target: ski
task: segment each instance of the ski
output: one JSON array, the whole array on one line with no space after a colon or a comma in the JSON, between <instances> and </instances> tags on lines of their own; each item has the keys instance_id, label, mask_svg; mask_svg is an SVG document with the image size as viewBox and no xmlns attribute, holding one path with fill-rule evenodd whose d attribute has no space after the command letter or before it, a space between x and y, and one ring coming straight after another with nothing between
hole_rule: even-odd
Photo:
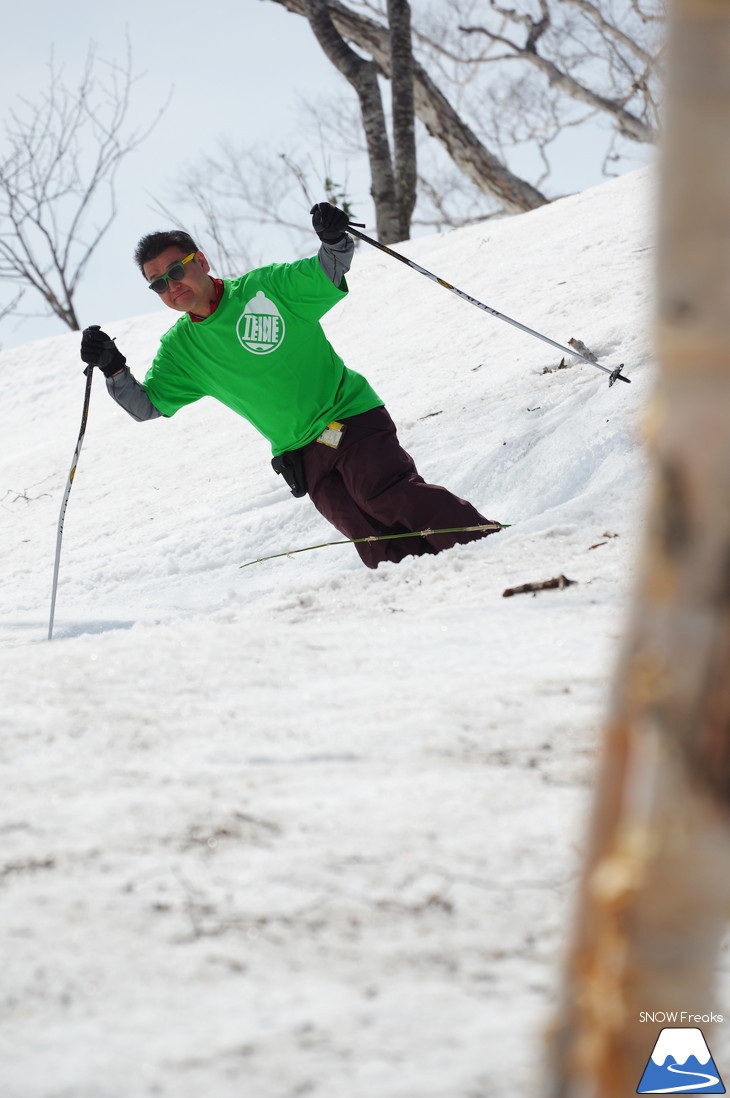
<instances>
[{"instance_id":1,"label":"ski","mask_svg":"<svg viewBox=\"0 0 730 1098\"><path fill-rule=\"evenodd\" d=\"M418 531L385 535L375 535L354 539L337 540L289 550L272 554L246 562L238 567L245 568L262 562L328 547L342 545L368 543L395 539L467 532L495 532L509 527L511 524L489 523L480 525L442 529L426 529Z\"/></svg>"}]
</instances>

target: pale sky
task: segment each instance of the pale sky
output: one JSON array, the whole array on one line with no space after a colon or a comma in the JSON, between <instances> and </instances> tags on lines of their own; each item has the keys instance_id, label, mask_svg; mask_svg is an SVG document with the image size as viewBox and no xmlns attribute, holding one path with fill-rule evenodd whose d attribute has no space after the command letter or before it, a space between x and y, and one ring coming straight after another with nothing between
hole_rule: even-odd
<instances>
[{"instance_id":1,"label":"pale sky","mask_svg":"<svg viewBox=\"0 0 730 1098\"><path fill-rule=\"evenodd\" d=\"M218 136L228 136L241 145L264 145L276 153L290 153L302 144L302 100L339 99L352 93L344 80L324 57L306 21L267 0L216 0L208 4L185 0L165 4L151 0L128 0L114 5L95 0L76 0L69 10L47 0L18 0L3 11L3 64L0 68L0 101L4 118L15 97L24 94L35 103L48 84L48 63L52 49L70 87L76 84L92 41L100 59L123 61L129 35L135 72L142 76L133 92L134 119L147 125L173 88L171 103L149 139L125 160L117 184L118 215L90 265L75 300L81 324L108 323L161 308L135 268L131 256L141 234L169 226L154 210L150 192L174 210L174 180L184 179L189 165L214 152ZM566 194L602 181L582 146L571 148L570 141L586 142L584 132L566 131L557 187ZM68 330L57 318L19 321L13 318L0 322L0 347L7 348ZM373 208L368 195L369 178L366 168L336 159L331 169L336 180L346 182L360 218L372 227ZM254 239L261 263L294 258L289 241L273 227L261 227ZM302 223L309 227L308 209L302 199ZM187 208L179 215L192 231ZM26 308L39 308L28 294ZM415 0L414 9L428 0Z\"/></svg>"},{"instance_id":2,"label":"pale sky","mask_svg":"<svg viewBox=\"0 0 730 1098\"><path fill-rule=\"evenodd\" d=\"M48 62L52 47L57 61L65 65L67 83L74 85L92 40L100 58L124 60L126 31L131 41L135 71L144 74L134 92L135 115L163 104L173 84L172 102L151 136L124 162L117 190L119 213L87 274L78 297L83 326L148 312L160 307L134 267L131 254L139 236L162 227L164 218L152 211L149 191L170 204L172 182L195 160L214 148L216 136L224 133L248 144L271 142L286 153L290 136L296 135L301 98L343 94L343 80L325 60L305 20L265 0L216 0L208 4L185 0L165 4L151 0L126 0L118 5L92 0L78 0L68 9L48 1L7 4L3 14L3 64L0 68L0 99L3 115L18 93L34 101L48 82ZM67 330L58 320L5 321L0 326L0 345L6 348ZM268 254L266 234L260 246ZM303 204L303 221L310 223ZM288 257L272 253L271 260Z\"/></svg>"}]
</instances>

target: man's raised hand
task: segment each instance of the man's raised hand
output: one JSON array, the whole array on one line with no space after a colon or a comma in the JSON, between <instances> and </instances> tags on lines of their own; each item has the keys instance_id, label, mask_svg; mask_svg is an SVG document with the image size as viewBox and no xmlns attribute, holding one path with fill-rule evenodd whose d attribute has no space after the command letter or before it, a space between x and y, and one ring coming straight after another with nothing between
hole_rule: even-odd
<instances>
[{"instance_id":1,"label":"man's raised hand","mask_svg":"<svg viewBox=\"0 0 730 1098\"><path fill-rule=\"evenodd\" d=\"M82 360L90 366L98 366L107 378L120 372L126 366L126 358L121 353L112 339L97 325L92 325L84 330L82 334L80 354Z\"/></svg>"},{"instance_id":2,"label":"man's raised hand","mask_svg":"<svg viewBox=\"0 0 730 1098\"><path fill-rule=\"evenodd\" d=\"M326 201L314 204L310 211L314 230L324 243L336 243L340 241L348 226L349 219L347 214L341 209Z\"/></svg>"}]
</instances>

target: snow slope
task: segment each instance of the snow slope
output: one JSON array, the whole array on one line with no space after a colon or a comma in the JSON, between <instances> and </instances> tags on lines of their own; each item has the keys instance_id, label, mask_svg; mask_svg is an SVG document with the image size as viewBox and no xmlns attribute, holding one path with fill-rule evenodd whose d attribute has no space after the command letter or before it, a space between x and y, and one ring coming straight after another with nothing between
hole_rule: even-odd
<instances>
[{"instance_id":1,"label":"snow slope","mask_svg":"<svg viewBox=\"0 0 730 1098\"><path fill-rule=\"evenodd\" d=\"M379 253L360 248L349 282L351 294L325 321L335 347L380 391L421 471L513 528L474 545L368 572L348 545L238 568L254 557L337 537L305 500L294 500L270 468L266 443L227 409L205 400L168 420L136 425L110 401L96 377L89 426L66 518L54 642L45 642L58 510L79 426L84 384L75 334L0 353L2 377L2 597L0 620L4 795L0 807L3 967L0 1090L4 1098L241 1098L474 1098L532 1094L540 1073L540 1033L550 1013L570 911L600 724L631 583L647 472L638 434L652 379L650 338L653 250L653 181L645 170L520 217L407 243L401 250L482 301L562 342L579 337L611 368L623 361L633 384L608 387L605 375L577 360L556 371L560 355ZM163 311L115 322L111 283L109 316L84 318L108 328L140 376L173 314ZM504 599L504 587L562 574L578 582L564 590Z\"/></svg>"}]
</instances>

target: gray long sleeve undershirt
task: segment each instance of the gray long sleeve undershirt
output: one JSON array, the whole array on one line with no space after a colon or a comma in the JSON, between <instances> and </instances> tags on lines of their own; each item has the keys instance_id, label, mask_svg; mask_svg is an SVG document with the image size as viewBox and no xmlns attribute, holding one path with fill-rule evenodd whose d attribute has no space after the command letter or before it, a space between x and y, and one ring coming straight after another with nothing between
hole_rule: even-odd
<instances>
[{"instance_id":1,"label":"gray long sleeve undershirt","mask_svg":"<svg viewBox=\"0 0 730 1098\"><path fill-rule=\"evenodd\" d=\"M354 239L348 234L344 234L343 238L335 244L322 242L318 254L319 261L326 275L335 286L339 287L343 278L350 268L354 250Z\"/></svg>"},{"instance_id":2,"label":"gray long sleeve undershirt","mask_svg":"<svg viewBox=\"0 0 730 1098\"><path fill-rule=\"evenodd\" d=\"M107 391L117 404L125 410L134 419L138 422L159 418L163 414L152 404L145 389L133 376L129 367L125 366L122 372L106 379Z\"/></svg>"},{"instance_id":3,"label":"gray long sleeve undershirt","mask_svg":"<svg viewBox=\"0 0 730 1098\"><path fill-rule=\"evenodd\" d=\"M129 368L125 366L121 373L106 379L107 390L116 403L138 422L148 421L163 415L151 402L144 387L135 379ZM354 242L352 237L345 234L341 240L334 244L322 242L318 254L318 258L323 271L335 286L339 287L350 266L354 250Z\"/></svg>"}]
</instances>

